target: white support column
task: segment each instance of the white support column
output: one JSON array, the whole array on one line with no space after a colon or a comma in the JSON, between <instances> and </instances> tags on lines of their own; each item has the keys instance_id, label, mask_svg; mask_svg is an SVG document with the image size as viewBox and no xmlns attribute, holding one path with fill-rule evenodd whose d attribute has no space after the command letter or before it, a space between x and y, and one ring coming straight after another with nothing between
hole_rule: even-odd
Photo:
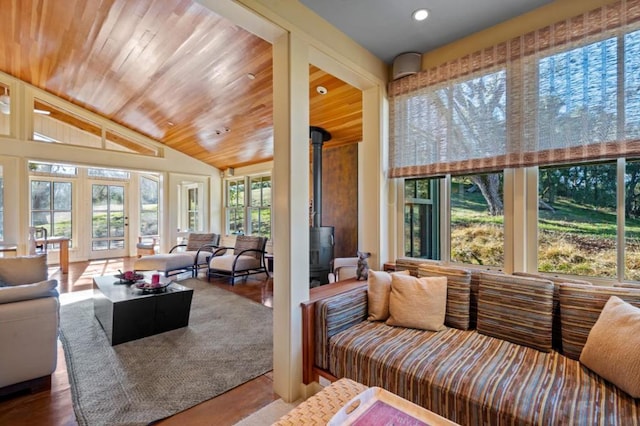
<instances>
[{"instance_id":1,"label":"white support column","mask_svg":"<svg viewBox=\"0 0 640 426\"><path fill-rule=\"evenodd\" d=\"M386 144L383 138L388 121L386 105L379 86L374 86L363 91L363 140L359 145L358 156L358 193L359 227L358 232L359 238L358 249L373 253L368 263L372 269L380 269L383 262L389 258L389 235L394 232L389 228L389 193L388 180L386 176Z\"/></svg>"},{"instance_id":2,"label":"white support column","mask_svg":"<svg viewBox=\"0 0 640 426\"><path fill-rule=\"evenodd\" d=\"M285 34L275 41L273 48L274 141L273 201L275 266L273 298L274 302L274 391L286 401L292 401L298 398L303 390L302 373L301 302L309 298L309 212L308 208L309 192L309 103L308 94L309 80L308 45L292 34Z\"/></svg>"}]
</instances>

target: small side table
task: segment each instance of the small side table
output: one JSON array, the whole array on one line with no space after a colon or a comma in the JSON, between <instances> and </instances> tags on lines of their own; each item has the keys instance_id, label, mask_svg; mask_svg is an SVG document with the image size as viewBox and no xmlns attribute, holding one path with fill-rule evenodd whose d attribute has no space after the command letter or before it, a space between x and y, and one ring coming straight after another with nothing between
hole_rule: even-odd
<instances>
[{"instance_id":1,"label":"small side table","mask_svg":"<svg viewBox=\"0 0 640 426\"><path fill-rule=\"evenodd\" d=\"M6 256L5 255L4 253L13 253L13 257L17 255L17 245L5 244L0 244L0 253L2 253L2 257Z\"/></svg>"}]
</instances>

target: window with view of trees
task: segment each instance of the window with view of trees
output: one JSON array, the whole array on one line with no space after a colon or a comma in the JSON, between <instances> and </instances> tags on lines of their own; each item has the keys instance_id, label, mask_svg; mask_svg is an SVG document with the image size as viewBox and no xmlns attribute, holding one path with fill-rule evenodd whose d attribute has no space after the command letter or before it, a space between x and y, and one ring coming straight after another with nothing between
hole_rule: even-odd
<instances>
[{"instance_id":1,"label":"window with view of trees","mask_svg":"<svg viewBox=\"0 0 640 426\"><path fill-rule=\"evenodd\" d=\"M37 179L31 181L30 200L31 198L31 226L46 228L49 236L72 237L72 182L55 180L45 180Z\"/></svg>"},{"instance_id":2,"label":"window with view of trees","mask_svg":"<svg viewBox=\"0 0 640 426\"><path fill-rule=\"evenodd\" d=\"M456 262L489 266L502 266L504 262L504 238L503 173L498 173L489 174L458 176L451 177L450 197L451 201L450 212L450 228L451 261Z\"/></svg>"},{"instance_id":3,"label":"window with view of trees","mask_svg":"<svg viewBox=\"0 0 640 426\"><path fill-rule=\"evenodd\" d=\"M271 238L271 212L272 180L270 175L264 176L253 176L228 180L226 183L226 196L227 234L244 235L257 235Z\"/></svg>"},{"instance_id":4,"label":"window with view of trees","mask_svg":"<svg viewBox=\"0 0 640 426\"><path fill-rule=\"evenodd\" d=\"M439 185L440 179L407 179L404 186L405 195L404 216L404 250L405 256L438 260L440 259L439 218Z\"/></svg>"},{"instance_id":5,"label":"window with view of trees","mask_svg":"<svg viewBox=\"0 0 640 426\"><path fill-rule=\"evenodd\" d=\"M599 277L616 278L617 258L616 244L617 226L616 202L617 198L617 181L616 162L604 164L588 164L540 169L538 183L539 198L538 227L538 267L540 271Z\"/></svg>"},{"instance_id":6,"label":"window with view of trees","mask_svg":"<svg viewBox=\"0 0 640 426\"><path fill-rule=\"evenodd\" d=\"M262 176L260 177L250 177L250 184L251 192L250 205L251 225L250 234L257 235L269 238L271 237L271 176Z\"/></svg>"},{"instance_id":7,"label":"window with view of trees","mask_svg":"<svg viewBox=\"0 0 640 426\"><path fill-rule=\"evenodd\" d=\"M188 229L192 230L192 231L200 229L200 217L199 219L200 210L199 206L198 189L197 187L187 188L187 213Z\"/></svg>"},{"instance_id":8,"label":"window with view of trees","mask_svg":"<svg viewBox=\"0 0 640 426\"><path fill-rule=\"evenodd\" d=\"M244 221L245 215L245 178L228 181L227 184L227 233L234 235L245 235L245 225Z\"/></svg>"},{"instance_id":9,"label":"window with view of trees","mask_svg":"<svg viewBox=\"0 0 640 426\"><path fill-rule=\"evenodd\" d=\"M140 236L157 236L159 231L159 184L157 180L142 176L140 178Z\"/></svg>"},{"instance_id":10,"label":"window with view of trees","mask_svg":"<svg viewBox=\"0 0 640 426\"><path fill-rule=\"evenodd\" d=\"M391 129L389 176L405 178L405 252L413 253L409 246L420 239L412 236L411 221L406 214L413 195L407 184L419 176L423 179L444 176L451 184L443 199L450 198L450 210L442 209L451 228L450 252L442 256L453 261L499 266L505 264L504 235L523 252L527 259L511 257L510 262L517 268L536 264L539 271L621 280L640 280L640 199L640 90L640 26L634 13L622 2L608 5L513 38L390 84ZM506 182L510 191L508 210L523 218L504 224L504 186ZM532 189L537 180L537 197L516 192ZM536 234L537 244L529 243ZM528 239L517 241L522 234Z\"/></svg>"}]
</instances>

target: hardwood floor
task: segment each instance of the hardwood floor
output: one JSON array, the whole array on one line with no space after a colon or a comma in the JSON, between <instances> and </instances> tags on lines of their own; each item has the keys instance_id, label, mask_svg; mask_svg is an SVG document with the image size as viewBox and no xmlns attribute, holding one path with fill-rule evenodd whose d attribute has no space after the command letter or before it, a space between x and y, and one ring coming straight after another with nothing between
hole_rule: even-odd
<instances>
[{"instance_id":1,"label":"hardwood floor","mask_svg":"<svg viewBox=\"0 0 640 426\"><path fill-rule=\"evenodd\" d=\"M77 424L73 410L70 388L62 346L59 342L57 368L52 377L52 389L32 394L15 394L0 399L0 425L59 426L72 426ZM272 373L267 373L217 397L156 423L163 426L182 425L231 425L279 398L273 391ZM96 275L106 275L132 269L135 258L121 258L86 262L70 263L69 273L62 275L58 267L50 268L49 276L58 280L60 293L69 293L92 289L92 277ZM273 295L272 279L264 280L248 278L245 282L239 281L234 287L223 279L212 279L211 284L271 307ZM201 279L206 280L201 272Z\"/></svg>"}]
</instances>

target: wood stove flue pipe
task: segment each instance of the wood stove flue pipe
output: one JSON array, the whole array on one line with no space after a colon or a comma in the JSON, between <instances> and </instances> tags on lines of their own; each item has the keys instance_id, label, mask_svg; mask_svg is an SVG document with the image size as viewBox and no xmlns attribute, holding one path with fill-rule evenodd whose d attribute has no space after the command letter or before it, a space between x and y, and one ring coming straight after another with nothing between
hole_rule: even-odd
<instances>
[{"instance_id":1,"label":"wood stove flue pipe","mask_svg":"<svg viewBox=\"0 0 640 426\"><path fill-rule=\"evenodd\" d=\"M314 126L310 126L310 135L313 152L312 163L313 185L313 201L314 211L312 224L314 227L318 227L322 226L322 149L323 143L331 139L331 134L323 128Z\"/></svg>"}]
</instances>

